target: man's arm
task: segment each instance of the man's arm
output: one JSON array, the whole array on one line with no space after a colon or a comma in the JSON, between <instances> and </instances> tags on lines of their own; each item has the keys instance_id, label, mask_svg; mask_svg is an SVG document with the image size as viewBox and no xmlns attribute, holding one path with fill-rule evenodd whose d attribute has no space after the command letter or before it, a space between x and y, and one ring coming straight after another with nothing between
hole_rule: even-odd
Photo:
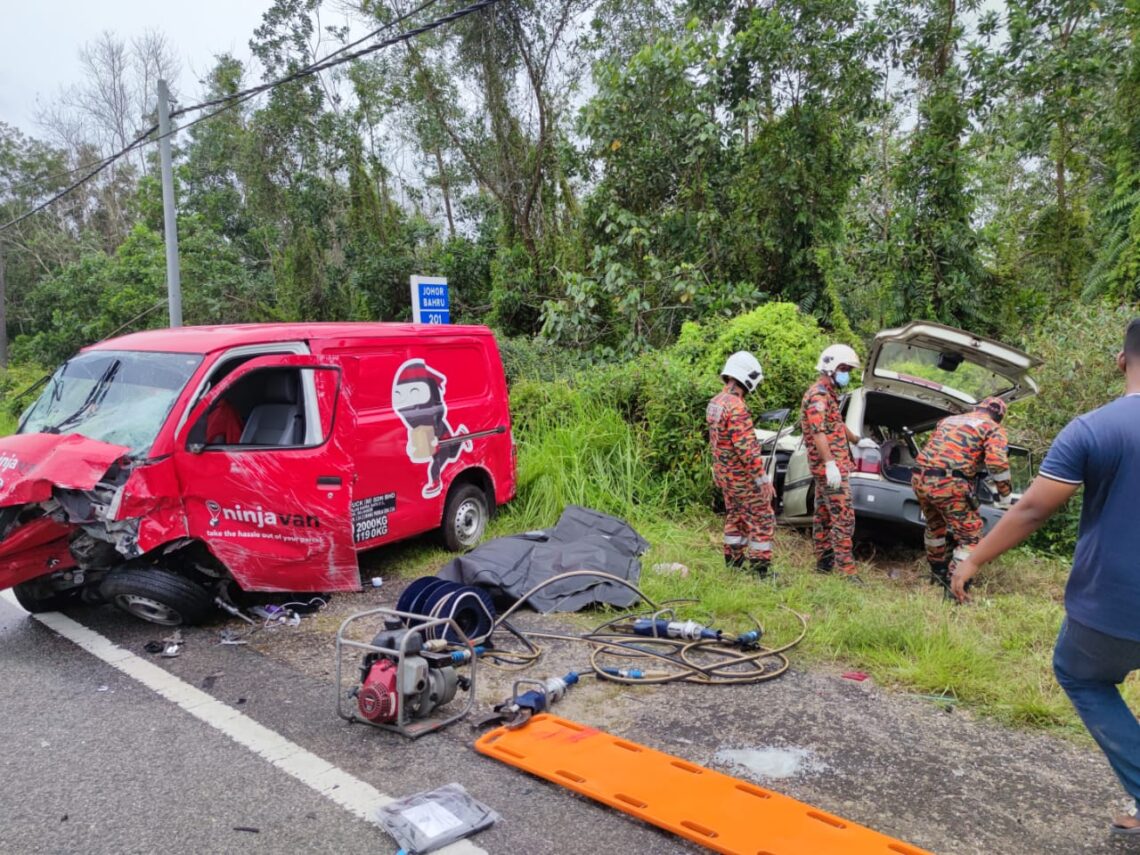
<instances>
[{"instance_id":1,"label":"man's arm","mask_svg":"<svg viewBox=\"0 0 1140 855\"><path fill-rule=\"evenodd\" d=\"M832 455L827 435L824 431L827 405L818 395L811 395L805 400L803 421L805 430L823 462L832 461Z\"/></svg>"},{"instance_id":2,"label":"man's arm","mask_svg":"<svg viewBox=\"0 0 1140 855\"><path fill-rule=\"evenodd\" d=\"M832 461L832 456L830 446L826 434L820 433L812 433L811 438L821 459L825 462Z\"/></svg>"},{"instance_id":3,"label":"man's arm","mask_svg":"<svg viewBox=\"0 0 1140 855\"><path fill-rule=\"evenodd\" d=\"M1070 499L1081 485L1054 480L1044 476L1038 476L1015 506L1006 512L991 532L985 536L969 557L958 562L952 577L952 591L960 601L966 601L965 584L976 575L981 566L993 560L1024 541Z\"/></svg>"}]
</instances>

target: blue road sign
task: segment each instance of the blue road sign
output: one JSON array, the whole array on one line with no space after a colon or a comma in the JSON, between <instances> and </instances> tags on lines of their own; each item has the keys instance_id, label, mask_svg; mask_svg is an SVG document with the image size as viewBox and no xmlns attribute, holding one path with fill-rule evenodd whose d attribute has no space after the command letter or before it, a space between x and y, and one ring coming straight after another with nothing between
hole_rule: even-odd
<instances>
[{"instance_id":1,"label":"blue road sign","mask_svg":"<svg viewBox=\"0 0 1140 855\"><path fill-rule=\"evenodd\" d=\"M450 324L450 311L449 288L446 277L411 276L411 291L413 314L413 321L419 323Z\"/></svg>"}]
</instances>

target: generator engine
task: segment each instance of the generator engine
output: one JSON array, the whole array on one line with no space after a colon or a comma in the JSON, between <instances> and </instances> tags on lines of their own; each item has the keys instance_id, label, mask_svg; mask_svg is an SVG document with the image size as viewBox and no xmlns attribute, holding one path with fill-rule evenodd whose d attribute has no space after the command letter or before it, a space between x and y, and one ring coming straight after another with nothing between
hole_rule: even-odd
<instances>
[{"instance_id":1,"label":"generator engine","mask_svg":"<svg viewBox=\"0 0 1140 855\"><path fill-rule=\"evenodd\" d=\"M375 724L391 724L400 720L402 711L404 720L425 718L438 708L451 702L460 688L466 690L470 684L466 677L459 675L456 666L469 659L465 655L425 649L423 635L415 629L401 627L382 630L371 642L374 647L385 648L393 653L370 652L364 658L361 665L361 682L356 692L360 716Z\"/></svg>"}]
</instances>

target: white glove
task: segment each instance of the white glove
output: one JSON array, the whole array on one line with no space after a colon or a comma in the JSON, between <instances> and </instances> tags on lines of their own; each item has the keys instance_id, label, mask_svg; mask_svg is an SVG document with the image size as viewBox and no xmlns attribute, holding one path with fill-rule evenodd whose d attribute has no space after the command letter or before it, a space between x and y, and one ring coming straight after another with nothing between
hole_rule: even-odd
<instances>
[{"instance_id":1,"label":"white glove","mask_svg":"<svg viewBox=\"0 0 1140 855\"><path fill-rule=\"evenodd\" d=\"M826 485L829 489L836 490L840 488L842 484L842 477L838 465L834 460L826 461L825 468Z\"/></svg>"},{"instance_id":2,"label":"white glove","mask_svg":"<svg viewBox=\"0 0 1140 855\"><path fill-rule=\"evenodd\" d=\"M879 444L873 439L869 437L863 437L858 441L857 446L858 448L869 449L875 449L879 448Z\"/></svg>"}]
</instances>

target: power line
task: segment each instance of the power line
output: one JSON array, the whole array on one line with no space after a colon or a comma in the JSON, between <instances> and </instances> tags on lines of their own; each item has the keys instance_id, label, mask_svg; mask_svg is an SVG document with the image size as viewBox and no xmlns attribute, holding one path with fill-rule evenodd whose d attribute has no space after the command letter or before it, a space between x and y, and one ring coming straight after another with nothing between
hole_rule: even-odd
<instances>
[{"instance_id":1,"label":"power line","mask_svg":"<svg viewBox=\"0 0 1140 855\"><path fill-rule=\"evenodd\" d=\"M131 152L149 142L146 137L157 129L157 125L150 128L122 150L108 157L80 179L57 193L47 200L21 215L16 217L0 227L0 234L46 208L84 184L108 167Z\"/></svg>"},{"instance_id":2,"label":"power line","mask_svg":"<svg viewBox=\"0 0 1140 855\"><path fill-rule=\"evenodd\" d=\"M51 174L44 174L4 188L7 192L15 192L26 188L54 182L58 180L66 178L102 163L106 158L89 162L59 173Z\"/></svg>"},{"instance_id":3,"label":"power line","mask_svg":"<svg viewBox=\"0 0 1140 855\"><path fill-rule=\"evenodd\" d=\"M222 105L220 109L186 124L186 128L212 117L257 95L277 87L318 73L406 41L489 7L500 0L481 0L432 21L366 48L334 58L349 48L366 40L434 4L439 0L427 0L422 5L359 40L336 51L325 58L276 80L220 98L179 109L171 113L172 118L213 106ZM178 128L161 137L148 138L157 128L156 124L140 135L123 149L107 158L80 179L29 211L0 226L0 234L49 206L81 186L118 160L141 146L156 142L176 133Z\"/></svg>"},{"instance_id":4,"label":"power line","mask_svg":"<svg viewBox=\"0 0 1140 855\"><path fill-rule=\"evenodd\" d=\"M419 6L403 14L356 40L335 50L317 62L322 64L384 32L440 2L440 0L427 0ZM45 174L4 188L10 193L26 188L57 181L103 164L108 158L103 158L80 165L68 170L53 174ZM249 95L241 92L173 111L170 115L172 119L190 112L218 105L236 106L261 91L260 86ZM181 127L184 129L218 114L222 110L218 110ZM146 132L145 136L157 129L156 125ZM318 63L311 63L306 69L312 68ZM276 84L265 84L271 86Z\"/></svg>"},{"instance_id":5,"label":"power line","mask_svg":"<svg viewBox=\"0 0 1140 855\"><path fill-rule=\"evenodd\" d=\"M236 99L245 99L289 82L317 73L327 67L332 67L355 57L348 57L331 63L335 57L397 25L441 1L439 0L427 0L419 6L387 23L357 40L336 50L319 60L279 79L209 101L172 111L171 118L176 118L187 113L213 106L224 105ZM401 34L391 43L418 35L420 31L411 31ZM372 47L369 51L385 48L390 43L381 43ZM433 28L440 25L436 22L432 22ZM467 14L471 13L464 10L459 10Z\"/></svg>"}]
</instances>

